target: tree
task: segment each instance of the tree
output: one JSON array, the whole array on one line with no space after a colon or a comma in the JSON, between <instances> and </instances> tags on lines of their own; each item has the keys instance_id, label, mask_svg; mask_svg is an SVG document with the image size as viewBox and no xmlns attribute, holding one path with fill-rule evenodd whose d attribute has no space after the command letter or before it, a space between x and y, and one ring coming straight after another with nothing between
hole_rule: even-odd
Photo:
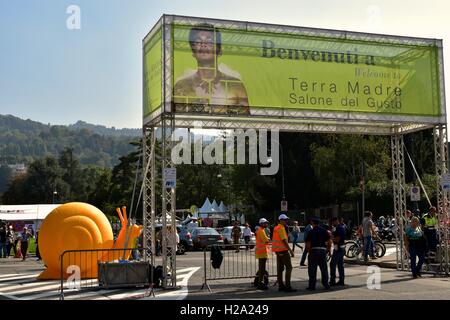
<instances>
[{"instance_id":1,"label":"tree","mask_svg":"<svg viewBox=\"0 0 450 320\"><path fill-rule=\"evenodd\" d=\"M12 174L12 170L6 165L0 165L0 194L4 192L7 189L8 183L11 178Z\"/></svg>"},{"instance_id":2,"label":"tree","mask_svg":"<svg viewBox=\"0 0 450 320\"><path fill-rule=\"evenodd\" d=\"M368 193L367 197L376 196L379 201L381 197L391 197L391 190L390 176L391 162L389 148L389 141L386 137L369 136L343 135L327 135L325 145L311 144L312 158L312 164L316 176L319 182L319 187L324 196L324 200L341 205L346 200L356 200L360 195L359 185L361 174L361 168L364 162L365 172L365 186Z\"/></svg>"}]
</instances>

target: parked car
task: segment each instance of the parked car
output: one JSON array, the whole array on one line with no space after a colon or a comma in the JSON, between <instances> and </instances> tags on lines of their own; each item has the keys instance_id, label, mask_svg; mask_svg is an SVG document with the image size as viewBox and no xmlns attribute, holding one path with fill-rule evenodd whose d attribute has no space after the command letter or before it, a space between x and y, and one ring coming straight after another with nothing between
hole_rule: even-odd
<instances>
[{"instance_id":1,"label":"parked car","mask_svg":"<svg viewBox=\"0 0 450 320\"><path fill-rule=\"evenodd\" d=\"M180 240L177 253L179 254L183 254L188 251L192 251L194 247L193 242L192 235L185 226L178 225L177 228Z\"/></svg>"},{"instance_id":2,"label":"parked car","mask_svg":"<svg viewBox=\"0 0 450 320\"><path fill-rule=\"evenodd\" d=\"M198 249L204 248L210 245L223 245L224 243L223 236L218 233L214 228L206 227L199 227L192 229L192 237L194 248L200 248Z\"/></svg>"},{"instance_id":3,"label":"parked car","mask_svg":"<svg viewBox=\"0 0 450 320\"><path fill-rule=\"evenodd\" d=\"M232 230L233 226L227 226L222 229L221 234L223 236L225 245L230 244L234 244L232 236ZM252 233L249 244L251 249L253 249L256 244L256 239L255 234L253 231ZM241 230L240 244L244 245L245 243L243 232L244 226L240 226Z\"/></svg>"},{"instance_id":4,"label":"parked car","mask_svg":"<svg viewBox=\"0 0 450 320\"><path fill-rule=\"evenodd\" d=\"M189 251L193 250L193 244L192 235L186 227L181 225L177 225L177 228L180 241L177 247L177 254L184 254ZM157 232L161 230L162 226L161 224L157 224L155 228L155 232Z\"/></svg>"}]
</instances>

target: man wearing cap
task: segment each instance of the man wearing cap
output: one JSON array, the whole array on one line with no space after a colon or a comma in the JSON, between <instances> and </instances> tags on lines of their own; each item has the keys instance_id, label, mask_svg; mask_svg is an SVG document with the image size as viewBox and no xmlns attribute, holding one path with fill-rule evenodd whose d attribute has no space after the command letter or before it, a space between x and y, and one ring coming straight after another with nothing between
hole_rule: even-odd
<instances>
[{"instance_id":1,"label":"man wearing cap","mask_svg":"<svg viewBox=\"0 0 450 320\"><path fill-rule=\"evenodd\" d=\"M338 217L332 217L332 224L335 229L333 233L333 238L334 248L333 253L330 264L330 286L344 286L344 280L345 276L344 271L345 238L345 229L343 225L339 223ZM338 269L339 275L339 280L340 281L336 282L336 268Z\"/></svg>"},{"instance_id":2,"label":"man wearing cap","mask_svg":"<svg viewBox=\"0 0 450 320\"><path fill-rule=\"evenodd\" d=\"M306 248L308 252L308 266L309 286L305 289L310 290L315 290L317 274L317 267L319 267L321 271L321 277L322 283L325 289L330 289L330 285L328 283L328 272L326 256L331 252L331 239L327 230L319 226L320 219L314 216L311 220L313 228L308 234L305 240Z\"/></svg>"},{"instance_id":3,"label":"man wearing cap","mask_svg":"<svg viewBox=\"0 0 450 320\"><path fill-rule=\"evenodd\" d=\"M267 290L268 286L263 283L264 275L266 272L266 263L268 258L270 238L266 235L266 230L268 226L268 220L262 217L259 221L260 226L256 232L255 236L256 240L255 251L256 259L258 259L258 283L257 288L261 290Z\"/></svg>"},{"instance_id":4,"label":"man wearing cap","mask_svg":"<svg viewBox=\"0 0 450 320\"><path fill-rule=\"evenodd\" d=\"M290 247L288 242L288 238L285 227L289 218L285 214L281 214L278 219L280 223L274 228L272 240L272 251L276 253L277 259L277 280L279 288L279 291L290 292L297 291L291 287L291 274L292 270L291 257L294 257L294 253ZM284 268L286 271L285 277L285 281L283 284L283 272Z\"/></svg>"},{"instance_id":5,"label":"man wearing cap","mask_svg":"<svg viewBox=\"0 0 450 320\"><path fill-rule=\"evenodd\" d=\"M428 259L430 260L434 259L436 254L437 248L437 234L436 230L438 226L438 220L436 215L437 211L436 207L430 206L429 213L424 215L422 219L422 223L424 228L424 233L427 240L427 251Z\"/></svg>"}]
</instances>

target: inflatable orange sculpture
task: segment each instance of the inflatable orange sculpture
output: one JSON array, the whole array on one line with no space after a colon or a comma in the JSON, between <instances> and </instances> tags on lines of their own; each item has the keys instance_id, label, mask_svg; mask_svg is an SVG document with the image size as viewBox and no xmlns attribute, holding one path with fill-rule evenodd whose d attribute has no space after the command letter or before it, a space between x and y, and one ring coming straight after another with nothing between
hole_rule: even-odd
<instances>
[{"instance_id":1,"label":"inflatable orange sculpture","mask_svg":"<svg viewBox=\"0 0 450 320\"><path fill-rule=\"evenodd\" d=\"M68 203L54 209L44 220L40 229L38 243L42 259L47 269L39 275L37 279L61 279L61 266L60 255L67 250L98 250L87 252L70 252L65 254L63 261L64 278L70 276L67 272L70 265L69 273L73 272L73 267L79 268L81 278L96 278L98 267L96 263L130 258L131 250L103 251L101 249L115 249L130 248L142 231L142 226L134 225L129 226L125 207L117 210L121 222L122 228L114 243L112 228L107 218L98 208L86 203Z\"/></svg>"}]
</instances>

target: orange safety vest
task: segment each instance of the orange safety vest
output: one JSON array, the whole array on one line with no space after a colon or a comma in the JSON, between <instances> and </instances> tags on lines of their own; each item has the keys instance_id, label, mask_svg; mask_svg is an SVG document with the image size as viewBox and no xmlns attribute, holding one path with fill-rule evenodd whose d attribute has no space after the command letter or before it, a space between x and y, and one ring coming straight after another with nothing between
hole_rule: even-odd
<instances>
[{"instance_id":1,"label":"orange safety vest","mask_svg":"<svg viewBox=\"0 0 450 320\"><path fill-rule=\"evenodd\" d=\"M288 251L281 238L280 239L279 230L281 230L285 233L286 232L284 226L280 224L276 226L273 231L272 244L272 251L275 252L279 252ZM286 237L287 239L287 234Z\"/></svg>"},{"instance_id":2,"label":"orange safety vest","mask_svg":"<svg viewBox=\"0 0 450 320\"><path fill-rule=\"evenodd\" d=\"M257 259L266 258L268 258L269 250L269 239L266 234L264 228L261 227L257 230L256 235L255 255Z\"/></svg>"}]
</instances>

